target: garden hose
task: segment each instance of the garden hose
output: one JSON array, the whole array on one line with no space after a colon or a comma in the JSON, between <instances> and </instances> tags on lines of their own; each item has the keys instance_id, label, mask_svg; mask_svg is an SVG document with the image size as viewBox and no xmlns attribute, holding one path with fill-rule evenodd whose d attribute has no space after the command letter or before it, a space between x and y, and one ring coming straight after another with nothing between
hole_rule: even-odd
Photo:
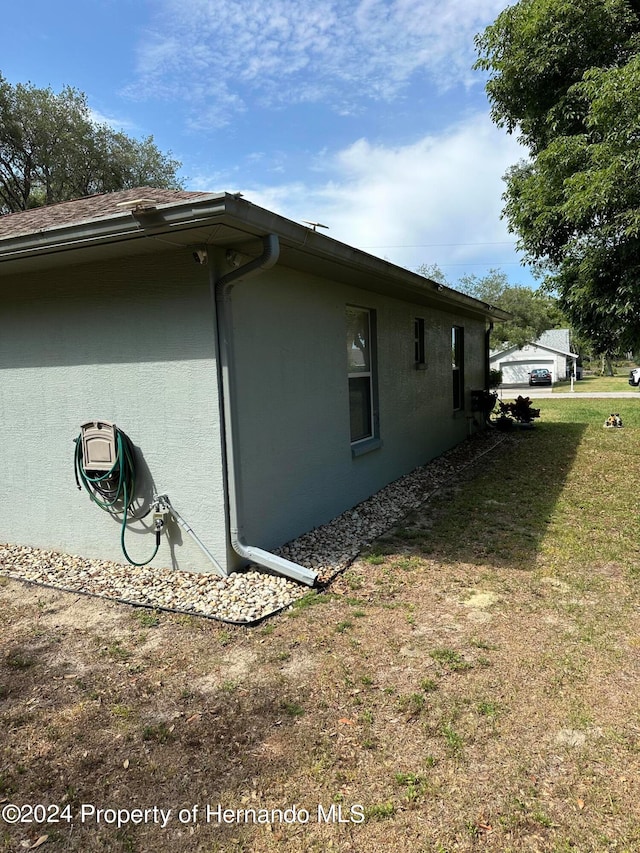
<instances>
[{"instance_id":1,"label":"garden hose","mask_svg":"<svg viewBox=\"0 0 640 853\"><path fill-rule=\"evenodd\" d=\"M149 510L141 516L132 516L130 510L135 497L136 471L133 445L127 435L114 426L115 450L115 461L109 470L92 472L93 476L85 469L82 446L82 432L75 440L76 445L74 459L75 475L78 489L84 487L94 502L104 510L114 514L122 513L121 534L120 538L122 551L127 561L133 566L143 566L155 558L160 546L163 522L155 522L156 543L153 554L144 562L136 562L128 554L125 543L126 526L129 520L141 520L149 514Z\"/></svg>"}]
</instances>

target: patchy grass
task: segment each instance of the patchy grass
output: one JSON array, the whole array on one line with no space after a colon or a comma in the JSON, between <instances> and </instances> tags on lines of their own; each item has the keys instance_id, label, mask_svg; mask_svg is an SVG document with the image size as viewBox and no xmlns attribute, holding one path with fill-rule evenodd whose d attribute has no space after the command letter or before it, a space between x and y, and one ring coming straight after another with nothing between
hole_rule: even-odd
<instances>
[{"instance_id":1,"label":"patchy grass","mask_svg":"<svg viewBox=\"0 0 640 853\"><path fill-rule=\"evenodd\" d=\"M443 851L633 853L640 848L637 790L640 779L640 716L637 705L640 676L640 563L639 526L640 412L635 400L614 401L627 426L613 433L602 428L611 400L541 400L542 416L533 431L512 435L456 488L443 488L434 502L414 513L322 594L311 592L292 609L251 630L178 615L135 612L127 606L6 582L0 583L0 801L70 808L71 822L0 824L0 852L27 849L45 835L42 849L54 853L255 851L259 853L322 851ZM83 803L106 809L172 809L164 827L150 817L139 824L81 818ZM217 807L241 811L234 820L218 823ZM266 809L267 822L251 821L251 810ZM294 808L308 810L308 821L292 818Z\"/></svg>"},{"instance_id":2,"label":"patchy grass","mask_svg":"<svg viewBox=\"0 0 640 853\"><path fill-rule=\"evenodd\" d=\"M461 672L469 669L473 666L463 658L461 654L453 650L445 648L439 648L430 652L430 656L436 661L444 667L453 672Z\"/></svg>"}]
</instances>

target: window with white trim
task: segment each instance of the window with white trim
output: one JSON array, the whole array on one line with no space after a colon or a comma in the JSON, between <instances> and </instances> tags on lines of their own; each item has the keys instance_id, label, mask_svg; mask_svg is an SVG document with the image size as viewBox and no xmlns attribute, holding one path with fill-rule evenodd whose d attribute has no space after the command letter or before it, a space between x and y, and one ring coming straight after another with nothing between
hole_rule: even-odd
<instances>
[{"instance_id":1,"label":"window with white trim","mask_svg":"<svg viewBox=\"0 0 640 853\"><path fill-rule=\"evenodd\" d=\"M354 306L346 306L347 332L346 344L347 348L351 443L363 442L376 436L376 409L377 401L375 351L375 311Z\"/></svg>"}]
</instances>

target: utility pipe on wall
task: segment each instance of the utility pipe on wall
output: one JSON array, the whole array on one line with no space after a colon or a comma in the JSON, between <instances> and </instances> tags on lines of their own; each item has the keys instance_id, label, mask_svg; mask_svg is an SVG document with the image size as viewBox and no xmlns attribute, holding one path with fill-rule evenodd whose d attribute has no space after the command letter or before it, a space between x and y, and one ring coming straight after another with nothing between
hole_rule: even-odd
<instances>
[{"instance_id":1,"label":"utility pipe on wall","mask_svg":"<svg viewBox=\"0 0 640 853\"><path fill-rule=\"evenodd\" d=\"M211 562L214 566L217 573L222 577L226 577L229 574L224 570L211 552L205 545L188 523L172 505L168 495L159 495L154 498L157 507L160 512L164 510L173 517L173 519L184 531L188 533Z\"/></svg>"},{"instance_id":2,"label":"utility pipe on wall","mask_svg":"<svg viewBox=\"0 0 640 853\"><path fill-rule=\"evenodd\" d=\"M274 233L263 237L263 252L259 257L217 279L213 263L208 267L212 299L214 303L217 331L217 348L219 381L222 387L222 417L223 421L230 538L231 546L238 555L263 567L311 586L316 582L317 574L306 568L258 547L245 543L241 530L240 514L243 506L241 491L242 487L237 461L237 430L238 418L235 397L236 386L232 343L233 333L231 293L236 282L258 274L276 264L279 257L279 239Z\"/></svg>"},{"instance_id":3,"label":"utility pipe on wall","mask_svg":"<svg viewBox=\"0 0 640 853\"><path fill-rule=\"evenodd\" d=\"M484 350L485 364L485 389L488 393L490 390L490 374L491 368L490 363L490 337L494 327L493 321L490 321L488 327L485 331L485 346Z\"/></svg>"}]
</instances>

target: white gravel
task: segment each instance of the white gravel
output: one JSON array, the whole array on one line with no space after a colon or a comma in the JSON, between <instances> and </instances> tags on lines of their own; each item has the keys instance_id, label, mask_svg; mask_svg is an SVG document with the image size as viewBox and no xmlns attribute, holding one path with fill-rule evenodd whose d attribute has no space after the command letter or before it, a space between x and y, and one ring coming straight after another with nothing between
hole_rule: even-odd
<instances>
[{"instance_id":1,"label":"white gravel","mask_svg":"<svg viewBox=\"0 0 640 853\"><path fill-rule=\"evenodd\" d=\"M0 545L0 575L74 592L101 596L153 608L168 609L239 623L253 622L290 605L309 591L308 587L284 578L271 575L254 566L225 578L215 575L128 565L96 560L18 545ZM470 439L443 455L394 482L356 507L280 548L278 554L317 572L319 583L326 583L351 563L363 548L396 524L412 510L425 503L444 485L455 481L458 475L504 440L504 434L487 432Z\"/></svg>"}]
</instances>

